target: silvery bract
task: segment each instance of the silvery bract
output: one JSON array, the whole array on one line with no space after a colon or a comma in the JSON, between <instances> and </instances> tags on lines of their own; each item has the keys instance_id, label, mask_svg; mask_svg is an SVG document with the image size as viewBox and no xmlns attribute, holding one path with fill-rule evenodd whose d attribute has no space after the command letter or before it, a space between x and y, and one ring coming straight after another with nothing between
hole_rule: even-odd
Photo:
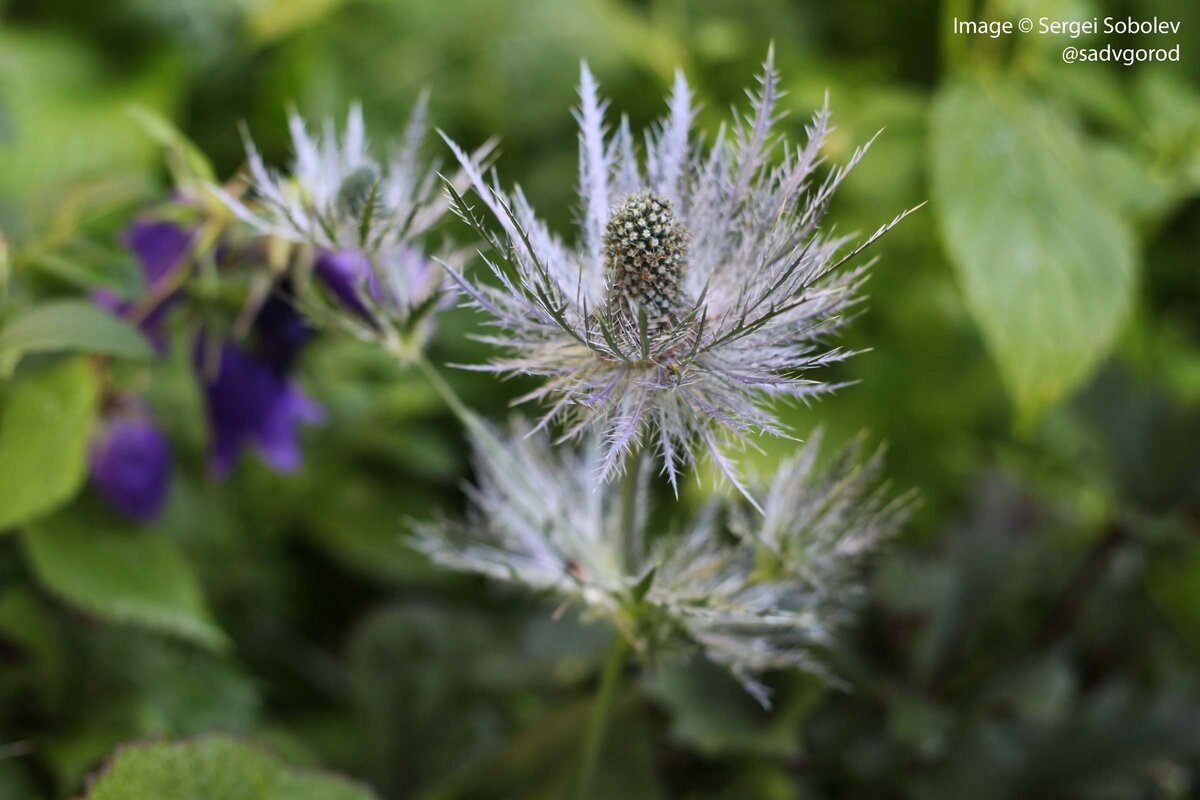
<instances>
[{"instance_id":1,"label":"silvery bract","mask_svg":"<svg viewBox=\"0 0 1200 800\"><path fill-rule=\"evenodd\" d=\"M424 345L432 330L433 315L447 297L445 271L426 253L424 238L448 211L447 197L438 190L437 165L423 162L419 154L426 131L426 98L421 98L400 141L392 146L386 162L375 161L367 144L361 108L353 105L341 136L330 119L324 123L321 136L311 136L304 121L294 112L288 116L295 158L289 173L280 173L267 167L247 134L246 141L252 193L246 203L218 188L222 200L257 232L315 248L312 272L335 302L332 306L316 302L317 295L304 295L305 311L311 319L346 329L363 338L382 340L390 351L406 360ZM492 146L489 142L474 155L476 165L485 159ZM444 260L457 262L459 258L447 255ZM451 180L462 181L461 173Z\"/></svg>"},{"instance_id":2,"label":"silvery bract","mask_svg":"<svg viewBox=\"0 0 1200 800\"><path fill-rule=\"evenodd\" d=\"M581 606L587 615L608 619L645 659L694 648L728 669L765 705L767 692L755 677L767 670L792 666L823 674L821 654L847 616L863 557L898 527L907 508L904 499L887 503L883 489L877 488L878 458L860 464L851 449L828 470L816 470L816 439L782 470L763 499L768 513L730 511L714 501L680 532L648 536L645 480L633 499L613 487L596 486L595 475L607 449L590 436L585 448L551 447L543 434L521 431L504 438L480 422L471 425L478 482L468 491L471 509L465 522L421 526L420 547L440 564L551 593Z\"/></svg>"},{"instance_id":3,"label":"silvery bract","mask_svg":"<svg viewBox=\"0 0 1200 800\"><path fill-rule=\"evenodd\" d=\"M393 146L386 162L376 161L369 149L360 105L351 107L344 132L339 136L332 120L325 120L320 136L311 134L302 118L294 111L288 115L295 158L289 171L283 174L266 166L249 135L245 135L249 171L256 202L253 209L226 194L223 199L240 217L262 233L331 251L356 250L368 253L403 244L427 232L445 214L445 198L437 189L436 169L420 162L420 149L426 130L426 98L421 98L400 141Z\"/></svg>"},{"instance_id":4,"label":"silvery bract","mask_svg":"<svg viewBox=\"0 0 1200 800\"><path fill-rule=\"evenodd\" d=\"M780 116L778 79L769 56L748 115L741 115L707 147L692 134L695 108L687 82L678 74L666 117L645 134L643 159L625 118L610 136L593 76L584 66L581 79L579 188L582 232L575 246L558 239L537 217L519 188L506 194L451 142L478 196L504 230L498 234L452 186L455 209L492 246L485 258L495 278L484 281L456 275L471 304L490 315L496 329L484 338L505 353L484 368L498 372L541 376L546 380L526 398L549 403L542 424L561 419L567 438L595 430L603 439L600 475L606 480L621 469L624 454L648 444L659 451L673 486L679 470L706 452L720 471L745 493L728 446L762 432L787 435L771 409L772 399L810 397L836 388L811 378L813 369L843 359L848 353L827 344L858 300L866 266L843 266L904 216L900 216L855 247L849 238L831 236L818 228L835 189L866 149L859 148L846 165L818 180L819 148L829 128L827 109L816 114L803 149L781 144L773 129Z\"/></svg>"}]
</instances>

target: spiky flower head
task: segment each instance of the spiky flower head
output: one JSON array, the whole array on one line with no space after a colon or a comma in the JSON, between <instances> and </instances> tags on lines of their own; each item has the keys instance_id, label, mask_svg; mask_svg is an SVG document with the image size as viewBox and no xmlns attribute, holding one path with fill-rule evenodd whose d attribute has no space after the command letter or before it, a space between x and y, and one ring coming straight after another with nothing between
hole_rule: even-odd
<instances>
[{"instance_id":1,"label":"spiky flower head","mask_svg":"<svg viewBox=\"0 0 1200 800\"><path fill-rule=\"evenodd\" d=\"M551 447L545 435L518 430L506 438L473 417L470 425L478 480L469 491L470 510L465 522L419 525L419 546L439 564L548 593L582 607L586 616L606 620L631 642L645 660L696 649L729 670L765 705L768 697L757 676L768 670L791 667L824 674L822 654L849 617L863 559L903 521L904 501L887 502L875 483L876 461L861 467L851 454L835 461L829 471L814 468L816 443L807 447L764 495L769 516L743 514L740 504L714 500L680 532L650 535L646 510L647 481L640 482L632 513L625 513L628 495L594 482L606 449L592 436L583 448Z\"/></svg>"},{"instance_id":2,"label":"spiky flower head","mask_svg":"<svg viewBox=\"0 0 1200 800\"><path fill-rule=\"evenodd\" d=\"M377 160L368 145L361 108L353 105L341 135L329 119L316 137L295 111L288 116L295 159L286 174L267 167L248 135L245 140L251 184L246 198L235 197L223 189L215 190L233 212L258 232L314 248L313 270L327 297L305 296L305 311L317 321L350 330L362 338L385 339L391 349L402 356L421 347L430 334L433 313L449 298L443 269L434 262L425 237L448 210L446 195L438 190L437 165L421 160L421 148L426 132L427 97L421 97L400 140L388 148L389 158ZM489 142L472 157L477 168L492 147ZM454 262L454 255L443 252L438 255ZM460 173L450 180L463 181Z\"/></svg>"},{"instance_id":3,"label":"spiky flower head","mask_svg":"<svg viewBox=\"0 0 1200 800\"><path fill-rule=\"evenodd\" d=\"M803 148L781 143L776 133L778 81L770 54L749 114L741 115L708 146L692 134L695 109L690 88L678 73L666 117L645 134L645 158L639 158L627 119L610 136L594 79L585 64L581 78L579 186L582 230L577 245L561 241L539 220L519 188L507 194L472 166L467 154L450 142L481 201L501 225L497 233L452 186L456 211L493 247L485 259L496 280L482 281L455 275L471 304L491 316L495 329L483 339L499 346L504 354L482 369L544 377L544 384L525 399L548 402L543 424L561 420L565 438L597 430L605 449L599 472L607 479L620 470L624 454L644 443L657 448L673 485L679 471L703 453L745 494L729 445L749 442L758 433L786 435L771 406L776 398L804 399L836 388L814 378L814 370L849 355L828 343L859 299L866 267L846 264L905 215L901 215L861 243L827 234L819 226L834 191L867 148L859 148L844 166L818 178L819 150L828 128L828 109L816 113Z\"/></svg>"},{"instance_id":4,"label":"spiky flower head","mask_svg":"<svg viewBox=\"0 0 1200 800\"><path fill-rule=\"evenodd\" d=\"M378 161L369 149L360 105L352 106L343 132L339 135L332 120L326 120L319 135L311 134L305 121L293 110L289 115L289 125L295 157L288 172L269 169L249 136L245 135L251 194L249 205L223 191L220 195L235 213L263 233L330 251L353 249L369 253L407 243L429 230L443 215L447 206L437 187L435 168L421 161L420 148L425 135L427 100L423 96L414 110L401 140L390 148L390 158Z\"/></svg>"}]
</instances>

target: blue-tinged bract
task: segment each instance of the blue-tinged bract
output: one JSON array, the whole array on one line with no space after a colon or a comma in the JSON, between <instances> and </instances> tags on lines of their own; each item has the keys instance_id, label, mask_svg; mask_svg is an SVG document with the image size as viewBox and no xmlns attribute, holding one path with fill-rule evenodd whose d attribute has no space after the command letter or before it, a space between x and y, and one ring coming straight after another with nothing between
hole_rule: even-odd
<instances>
[{"instance_id":1,"label":"blue-tinged bract","mask_svg":"<svg viewBox=\"0 0 1200 800\"><path fill-rule=\"evenodd\" d=\"M778 78L770 55L747 114L740 115L707 146L693 134L695 107L687 81L678 73L666 117L646 133L642 158L626 118L610 131L594 78L584 65L581 78L579 186L581 212L579 241L571 245L549 232L519 188L507 194L451 141L476 194L500 226L499 232L451 185L455 209L491 247L484 257L495 280L484 281L454 273L470 304L491 316L494 329L483 337L504 353L481 369L544 377L544 383L525 398L548 404L542 423L562 422L565 439L593 431L601 437L603 453L598 472L606 480L621 470L625 454L648 444L658 450L673 486L680 471L706 453L720 472L747 496L729 445L750 443L757 434L788 435L770 406L779 398L805 399L838 388L813 377L816 368L844 359L850 353L829 343L860 299L867 266L847 263L906 215L902 214L861 243L828 234L819 227L835 189L867 148L858 148L846 164L819 178L820 146L829 129L828 109L816 113L803 148L781 142L773 130L780 116Z\"/></svg>"},{"instance_id":2,"label":"blue-tinged bract","mask_svg":"<svg viewBox=\"0 0 1200 800\"><path fill-rule=\"evenodd\" d=\"M377 162L368 147L361 106L353 105L340 137L332 120L326 120L319 135L312 135L303 119L294 110L288 118L295 157L289 172L282 173L268 167L247 134L245 138L253 196L248 204L221 191L222 198L238 216L262 233L332 251L354 249L371 253L407 242L429 231L443 216L447 204L437 188L436 168L421 161L419 152L425 135L427 102L423 97L413 112L405 132L385 163Z\"/></svg>"},{"instance_id":3,"label":"blue-tinged bract","mask_svg":"<svg viewBox=\"0 0 1200 800\"><path fill-rule=\"evenodd\" d=\"M729 670L762 704L769 700L759 674L776 668L797 668L828 675L822 656L849 617L863 559L900 526L910 505L906 497L888 501L886 488L878 485L879 458L860 460L858 448L851 447L827 469L815 468L819 437L815 437L761 494L766 515L716 500L677 532L648 531L646 480L641 481L631 514L624 513L629 498L610 486L597 486L595 477L607 448L591 435L583 448L552 447L544 434L518 430L506 438L476 419L471 424L477 479L469 490L470 512L466 520L419 526L419 546L439 564L553 594L581 606L586 615L610 621L644 659L696 649Z\"/></svg>"},{"instance_id":4,"label":"blue-tinged bract","mask_svg":"<svg viewBox=\"0 0 1200 800\"><path fill-rule=\"evenodd\" d=\"M427 239L448 209L447 195L438 190L437 164L422 160L421 149L426 132L426 98L421 99L399 141L389 148L387 160L376 160L368 144L360 106L353 106L340 136L332 120L325 121L320 136L311 135L305 122L293 111L289 121L295 157L289 172L282 173L267 167L248 135L246 139L250 189L246 197L235 197L226 189L214 189L234 213L261 234L310 248L316 284L324 287L328 303L318 303L315 293L301 297L306 312L314 321L346 329L361 338L382 341L390 351L405 359L424 346L431 333L434 314L450 300L445 271L430 258ZM492 146L489 142L474 155L473 165L483 163ZM442 259L457 263L456 254L444 253Z\"/></svg>"}]
</instances>

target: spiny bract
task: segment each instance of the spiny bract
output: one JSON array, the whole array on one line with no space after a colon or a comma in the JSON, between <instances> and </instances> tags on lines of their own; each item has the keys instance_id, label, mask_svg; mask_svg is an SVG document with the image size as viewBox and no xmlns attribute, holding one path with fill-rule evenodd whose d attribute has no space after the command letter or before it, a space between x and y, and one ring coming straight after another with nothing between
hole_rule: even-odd
<instances>
[{"instance_id":1,"label":"spiny bract","mask_svg":"<svg viewBox=\"0 0 1200 800\"><path fill-rule=\"evenodd\" d=\"M332 120L326 120L320 136L311 136L305 123L295 112L288 115L295 158L288 174L269 170L247 134L246 142L251 191L242 199L221 188L214 189L232 211L260 233L311 247L313 271L332 297L332 306L311 292L300 298L310 320L344 329L366 340L382 340L389 351L406 360L423 347L432 333L433 315L450 295L444 270L426 252L427 236L449 208L447 196L438 190L437 165L422 162L419 151L426 132L426 97L421 98L403 134L385 162L376 161L368 147L361 108L354 104L340 137ZM486 159L492 145L488 142L475 155L476 165ZM448 180L466 186L461 171ZM458 261L457 255L445 254L445 260Z\"/></svg>"},{"instance_id":2,"label":"spiny bract","mask_svg":"<svg viewBox=\"0 0 1200 800\"><path fill-rule=\"evenodd\" d=\"M770 406L776 398L805 399L837 388L809 377L814 369L845 358L849 353L827 344L857 302L867 266L843 267L903 217L904 213L857 246L818 228L834 190L866 150L857 149L846 164L818 180L819 148L829 128L827 109L814 116L804 148L794 148L776 138L778 80L770 54L749 114L720 130L710 148L692 135L695 107L687 81L678 73L667 116L645 134L645 159L639 159L626 118L610 137L594 78L584 65L581 80L579 185L582 231L578 245L565 244L538 219L519 187L507 195L450 141L477 193L503 230L496 233L452 186L454 208L491 247L485 258L495 280L483 281L454 273L470 304L491 316L494 330L481 338L500 347L503 354L481 369L543 377L544 383L524 398L549 403L541 424L562 420L564 439L598 430L605 450L598 471L605 480L621 470L625 454L647 444L657 449L673 486L680 470L706 452L718 470L746 494L728 445L751 444L755 434L788 435Z\"/></svg>"},{"instance_id":3,"label":"spiny bract","mask_svg":"<svg viewBox=\"0 0 1200 800\"><path fill-rule=\"evenodd\" d=\"M369 253L405 244L427 232L439 221L448 207L444 197L437 189L436 166L421 163L420 147L425 135L427 100L423 97L415 108L401 141L393 147L391 157L382 163L374 158L369 149L360 105L351 107L344 131L340 137L332 120L326 120L318 137L310 134L304 120L294 111L289 114L289 125L295 157L289 172L283 174L267 167L247 133L245 139L253 196L251 206L221 190L217 190L231 210L260 232L333 252L352 249Z\"/></svg>"},{"instance_id":4,"label":"spiny bract","mask_svg":"<svg viewBox=\"0 0 1200 800\"><path fill-rule=\"evenodd\" d=\"M756 676L770 669L793 667L825 674L821 655L850 615L863 559L898 528L908 510L908 498L887 501L887 488L878 485L879 457L861 461L859 447L852 446L826 470L815 467L819 435L783 466L769 488L761 491L768 514L742 513L737 505L713 501L678 533L648 531L648 481L637 487L633 514L624 513L629 496L594 481L605 448L592 436L583 448L551 447L545 436L520 430L505 438L474 417L470 423L476 466L476 485L469 490L470 512L466 521L419 525L418 544L437 563L557 595L581 606L586 615L609 621L645 659L695 649L728 669L765 705L768 696Z\"/></svg>"}]
</instances>

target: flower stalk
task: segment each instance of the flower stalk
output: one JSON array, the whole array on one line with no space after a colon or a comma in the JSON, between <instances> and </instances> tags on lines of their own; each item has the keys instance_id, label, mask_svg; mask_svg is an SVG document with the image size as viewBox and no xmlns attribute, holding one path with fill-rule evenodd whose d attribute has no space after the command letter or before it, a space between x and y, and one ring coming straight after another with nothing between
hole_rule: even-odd
<instances>
[{"instance_id":1,"label":"flower stalk","mask_svg":"<svg viewBox=\"0 0 1200 800\"><path fill-rule=\"evenodd\" d=\"M630 648L627 639L618 632L609 651L589 716L582 745L577 795L578 800L587 800L592 796L600 755L611 715L614 701Z\"/></svg>"}]
</instances>

